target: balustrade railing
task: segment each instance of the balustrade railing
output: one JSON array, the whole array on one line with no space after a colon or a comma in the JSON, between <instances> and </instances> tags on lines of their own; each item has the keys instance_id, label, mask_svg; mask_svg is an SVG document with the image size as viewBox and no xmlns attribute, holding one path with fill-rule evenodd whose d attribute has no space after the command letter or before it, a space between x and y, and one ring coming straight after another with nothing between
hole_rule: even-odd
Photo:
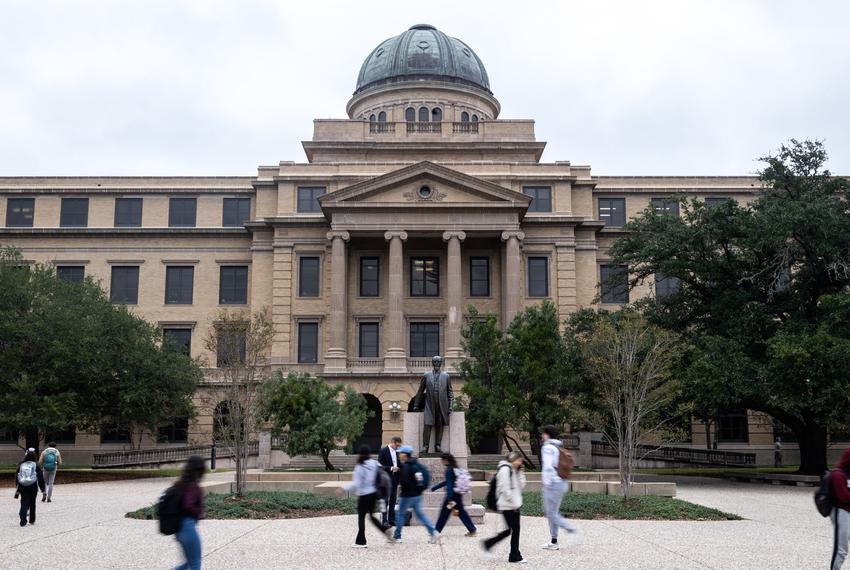
<instances>
[{"instance_id":1,"label":"balustrade railing","mask_svg":"<svg viewBox=\"0 0 850 570\"><path fill-rule=\"evenodd\" d=\"M645 460L656 460L673 462L731 466L748 466L755 465L756 459L755 453L738 452L721 450L714 450L678 447L660 447L649 445L637 445L638 458ZM592 445L592 453L596 455L614 456L618 455L616 447L606 442L594 441Z\"/></svg>"},{"instance_id":2,"label":"balustrade railing","mask_svg":"<svg viewBox=\"0 0 850 570\"><path fill-rule=\"evenodd\" d=\"M395 123L379 122L370 122L370 133L377 134L390 133L395 133Z\"/></svg>"},{"instance_id":3,"label":"balustrade railing","mask_svg":"<svg viewBox=\"0 0 850 570\"><path fill-rule=\"evenodd\" d=\"M442 133L442 122L407 122L406 125L407 129L407 133Z\"/></svg>"},{"instance_id":4,"label":"balustrade railing","mask_svg":"<svg viewBox=\"0 0 850 570\"><path fill-rule=\"evenodd\" d=\"M420 358L418 357L407 358L407 365L409 370L427 370L431 369L432 365L432 361L431 357Z\"/></svg>"},{"instance_id":5,"label":"balustrade railing","mask_svg":"<svg viewBox=\"0 0 850 570\"><path fill-rule=\"evenodd\" d=\"M474 134L479 132L479 122L453 122L453 133Z\"/></svg>"},{"instance_id":6,"label":"balustrade railing","mask_svg":"<svg viewBox=\"0 0 850 570\"><path fill-rule=\"evenodd\" d=\"M347 359L347 365L349 369L353 371L362 370L382 370L384 365L384 358L378 358L352 357Z\"/></svg>"}]
</instances>

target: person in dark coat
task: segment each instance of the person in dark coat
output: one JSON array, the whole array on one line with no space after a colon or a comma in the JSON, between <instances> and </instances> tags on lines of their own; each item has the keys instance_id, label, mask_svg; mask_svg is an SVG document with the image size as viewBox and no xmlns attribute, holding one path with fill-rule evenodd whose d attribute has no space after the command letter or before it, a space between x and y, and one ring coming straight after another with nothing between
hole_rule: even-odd
<instances>
[{"instance_id":1,"label":"person in dark coat","mask_svg":"<svg viewBox=\"0 0 850 570\"><path fill-rule=\"evenodd\" d=\"M378 459L383 468L390 476L392 485L385 509L382 514L382 521L384 525L395 526L395 507L397 499L400 471L400 463L398 459L398 450L402 443L402 438L398 436L393 436L389 444L380 450Z\"/></svg>"},{"instance_id":2,"label":"person in dark coat","mask_svg":"<svg viewBox=\"0 0 850 570\"><path fill-rule=\"evenodd\" d=\"M175 536L183 551L186 559L185 563L177 567L177 570L200 570L201 566L202 552L200 537L197 530L197 522L204 516L204 496L199 484L205 472L205 462L202 457L195 455L188 458L181 475L176 484L181 493L181 509L183 513L183 518L179 529Z\"/></svg>"},{"instance_id":3,"label":"person in dark coat","mask_svg":"<svg viewBox=\"0 0 850 570\"><path fill-rule=\"evenodd\" d=\"M477 528L463 506L463 497L454 492L455 482L456 478L455 471L458 467L457 461L452 454L447 453L443 453L441 457L442 462L445 467L445 477L443 481L432 486L430 491L436 491L442 487L446 488L445 497L435 526L436 532L441 533L449 518L453 510L457 510L459 518L467 530L466 537L476 537Z\"/></svg>"},{"instance_id":4,"label":"person in dark coat","mask_svg":"<svg viewBox=\"0 0 850 570\"><path fill-rule=\"evenodd\" d=\"M28 517L29 524L36 524L36 508L38 491L45 492L45 482L42 470L38 463L35 448L28 448L24 458L18 465L16 472L16 487L15 498L20 498L20 526L26 526Z\"/></svg>"},{"instance_id":5,"label":"person in dark coat","mask_svg":"<svg viewBox=\"0 0 850 570\"><path fill-rule=\"evenodd\" d=\"M435 355L432 359L433 369L423 374L414 403L414 412L424 410L424 426L423 430L421 456L429 453L430 437L433 425L435 431L435 451L440 454L443 429L449 422L449 417L454 401L452 388L449 374L442 370L442 358Z\"/></svg>"}]
</instances>

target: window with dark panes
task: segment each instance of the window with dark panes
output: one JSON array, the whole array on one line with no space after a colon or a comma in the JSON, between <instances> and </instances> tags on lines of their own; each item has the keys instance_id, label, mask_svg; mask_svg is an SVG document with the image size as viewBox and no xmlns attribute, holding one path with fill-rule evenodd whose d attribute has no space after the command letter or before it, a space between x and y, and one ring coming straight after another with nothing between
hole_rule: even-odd
<instances>
[{"instance_id":1,"label":"window with dark panes","mask_svg":"<svg viewBox=\"0 0 850 570\"><path fill-rule=\"evenodd\" d=\"M661 273L655 273L655 290L656 298L659 298L674 294L678 292L681 284L680 279L676 277L669 277L665 276Z\"/></svg>"},{"instance_id":2,"label":"window with dark panes","mask_svg":"<svg viewBox=\"0 0 850 570\"><path fill-rule=\"evenodd\" d=\"M6 227L32 227L34 222L34 198L7 198Z\"/></svg>"},{"instance_id":3,"label":"window with dark panes","mask_svg":"<svg viewBox=\"0 0 850 570\"><path fill-rule=\"evenodd\" d=\"M436 355L440 354L440 323L410 323L410 356L416 358L432 357Z\"/></svg>"},{"instance_id":4,"label":"window with dark panes","mask_svg":"<svg viewBox=\"0 0 850 570\"><path fill-rule=\"evenodd\" d=\"M88 198L62 198L61 202L60 223L60 227L86 227L88 220L88 206L89 202Z\"/></svg>"},{"instance_id":5,"label":"window with dark panes","mask_svg":"<svg viewBox=\"0 0 850 570\"><path fill-rule=\"evenodd\" d=\"M628 271L626 267L615 265L602 265L600 269L601 293L601 303L627 303L629 300L628 283Z\"/></svg>"},{"instance_id":6,"label":"window with dark panes","mask_svg":"<svg viewBox=\"0 0 850 570\"><path fill-rule=\"evenodd\" d=\"M549 281L548 257L527 257L527 275L528 297L545 297L549 295L548 285Z\"/></svg>"},{"instance_id":7,"label":"window with dark panes","mask_svg":"<svg viewBox=\"0 0 850 570\"><path fill-rule=\"evenodd\" d=\"M45 442L53 442L57 444L74 444L76 436L76 427L72 425L60 430L45 433Z\"/></svg>"},{"instance_id":8,"label":"window with dark panes","mask_svg":"<svg viewBox=\"0 0 850 570\"><path fill-rule=\"evenodd\" d=\"M223 218L222 225L225 227L243 227L245 222L250 219L250 212L251 202L250 198L223 198Z\"/></svg>"},{"instance_id":9,"label":"window with dark panes","mask_svg":"<svg viewBox=\"0 0 850 570\"><path fill-rule=\"evenodd\" d=\"M166 343L177 350L181 353L187 356L191 356L191 345L192 331L188 328L172 328L163 328L163 337Z\"/></svg>"},{"instance_id":10,"label":"window with dark panes","mask_svg":"<svg viewBox=\"0 0 850 570\"><path fill-rule=\"evenodd\" d=\"M115 202L114 223L114 227L140 227L142 224L142 216L143 198L116 198Z\"/></svg>"},{"instance_id":11,"label":"window with dark panes","mask_svg":"<svg viewBox=\"0 0 850 570\"><path fill-rule=\"evenodd\" d=\"M12 444L17 443L18 439L18 432L11 430L0 430L0 443L7 443Z\"/></svg>"},{"instance_id":12,"label":"window with dark panes","mask_svg":"<svg viewBox=\"0 0 850 570\"><path fill-rule=\"evenodd\" d=\"M732 197L705 197L705 203L708 208L711 208L725 204L732 200Z\"/></svg>"},{"instance_id":13,"label":"window with dark panes","mask_svg":"<svg viewBox=\"0 0 850 570\"><path fill-rule=\"evenodd\" d=\"M246 357L246 331L235 329L221 329L217 331L216 348L217 357L216 362L216 367L227 367L240 365L245 363Z\"/></svg>"},{"instance_id":14,"label":"window with dark panes","mask_svg":"<svg viewBox=\"0 0 850 570\"><path fill-rule=\"evenodd\" d=\"M528 209L529 212L552 212L551 187L534 187L528 186L523 188L523 193L533 199Z\"/></svg>"},{"instance_id":15,"label":"window with dark panes","mask_svg":"<svg viewBox=\"0 0 850 570\"><path fill-rule=\"evenodd\" d=\"M170 198L169 205L169 227L196 227L196 222L197 201L196 198Z\"/></svg>"},{"instance_id":16,"label":"window with dark panes","mask_svg":"<svg viewBox=\"0 0 850 570\"><path fill-rule=\"evenodd\" d=\"M438 107L437 107L432 110L432 122L441 122L442 120L442 109Z\"/></svg>"},{"instance_id":17,"label":"window with dark panes","mask_svg":"<svg viewBox=\"0 0 850 570\"><path fill-rule=\"evenodd\" d=\"M406 122L415 122L416 120L416 111L413 107L408 107L405 111L405 118Z\"/></svg>"},{"instance_id":18,"label":"window with dark panes","mask_svg":"<svg viewBox=\"0 0 850 570\"><path fill-rule=\"evenodd\" d=\"M220 271L220 287L219 304L247 304L248 270L248 266L221 266Z\"/></svg>"},{"instance_id":19,"label":"window with dark panes","mask_svg":"<svg viewBox=\"0 0 850 570\"><path fill-rule=\"evenodd\" d=\"M321 207L317 199L326 193L326 187L298 187L297 192L297 211L300 213L317 213L321 212Z\"/></svg>"},{"instance_id":20,"label":"window with dark panes","mask_svg":"<svg viewBox=\"0 0 850 570\"><path fill-rule=\"evenodd\" d=\"M298 363L318 363L318 323L303 322L298 324Z\"/></svg>"},{"instance_id":21,"label":"window with dark panes","mask_svg":"<svg viewBox=\"0 0 850 570\"><path fill-rule=\"evenodd\" d=\"M188 440L188 418L176 418L173 422L158 429L157 440L158 443L186 443Z\"/></svg>"},{"instance_id":22,"label":"window with dark panes","mask_svg":"<svg viewBox=\"0 0 850 570\"><path fill-rule=\"evenodd\" d=\"M85 275L85 270L84 266L57 266L56 270L57 272L57 276L60 280L73 283L79 283L83 282Z\"/></svg>"},{"instance_id":23,"label":"window with dark panes","mask_svg":"<svg viewBox=\"0 0 850 570\"><path fill-rule=\"evenodd\" d=\"M625 198L598 198L598 216L600 221L604 221L607 227L624 227L626 222L625 207Z\"/></svg>"},{"instance_id":24,"label":"window with dark panes","mask_svg":"<svg viewBox=\"0 0 850 570\"><path fill-rule=\"evenodd\" d=\"M469 122L469 113L465 111L464 110L461 114L461 121L462 123L466 123Z\"/></svg>"},{"instance_id":25,"label":"window with dark panes","mask_svg":"<svg viewBox=\"0 0 850 570\"><path fill-rule=\"evenodd\" d=\"M719 414L717 422L717 437L719 442L729 443L738 442L748 442L748 416L746 410L740 409L738 410L731 410L727 412Z\"/></svg>"},{"instance_id":26,"label":"window with dark panes","mask_svg":"<svg viewBox=\"0 0 850 570\"><path fill-rule=\"evenodd\" d=\"M360 257L360 280L359 284L360 292L360 296L365 297L378 297L380 293L380 288L379 284L380 276L380 265L378 257Z\"/></svg>"},{"instance_id":27,"label":"window with dark panes","mask_svg":"<svg viewBox=\"0 0 850 570\"><path fill-rule=\"evenodd\" d=\"M470 257L470 296L475 297L485 297L490 295L490 282L489 257Z\"/></svg>"},{"instance_id":28,"label":"window with dark panes","mask_svg":"<svg viewBox=\"0 0 850 570\"><path fill-rule=\"evenodd\" d=\"M678 217L679 215L679 203L677 200L670 198L651 198L651 205L654 210L659 213L666 213Z\"/></svg>"},{"instance_id":29,"label":"window with dark panes","mask_svg":"<svg viewBox=\"0 0 850 570\"><path fill-rule=\"evenodd\" d=\"M412 257L410 260L410 296L417 296L434 297L439 296L439 259L435 257Z\"/></svg>"},{"instance_id":30,"label":"window with dark panes","mask_svg":"<svg viewBox=\"0 0 850 570\"><path fill-rule=\"evenodd\" d=\"M378 122L383 123L385 123L387 119L387 115L385 111L381 111L378 115Z\"/></svg>"},{"instance_id":31,"label":"window with dark panes","mask_svg":"<svg viewBox=\"0 0 850 570\"><path fill-rule=\"evenodd\" d=\"M427 107L420 107L418 113L418 118L419 122L429 122L430 113Z\"/></svg>"},{"instance_id":32,"label":"window with dark panes","mask_svg":"<svg viewBox=\"0 0 850 570\"><path fill-rule=\"evenodd\" d=\"M193 300L193 283L194 267L190 266L167 266L166 271L165 298L165 304L192 304Z\"/></svg>"},{"instance_id":33,"label":"window with dark panes","mask_svg":"<svg viewBox=\"0 0 850 570\"><path fill-rule=\"evenodd\" d=\"M111 273L110 302L118 304L138 304L139 266L113 266Z\"/></svg>"},{"instance_id":34,"label":"window with dark panes","mask_svg":"<svg viewBox=\"0 0 850 570\"><path fill-rule=\"evenodd\" d=\"M320 288L319 284L320 280L319 270L320 264L320 257L311 257L303 256L299 258L299 296L304 297L318 297Z\"/></svg>"},{"instance_id":35,"label":"window with dark panes","mask_svg":"<svg viewBox=\"0 0 850 570\"><path fill-rule=\"evenodd\" d=\"M101 436L101 443L113 444L118 443L130 443L131 439L131 434L129 429L112 426L107 426L102 429Z\"/></svg>"},{"instance_id":36,"label":"window with dark panes","mask_svg":"<svg viewBox=\"0 0 850 570\"><path fill-rule=\"evenodd\" d=\"M373 322L361 322L359 325L359 356L365 358L374 358L378 357L379 345L379 323Z\"/></svg>"}]
</instances>

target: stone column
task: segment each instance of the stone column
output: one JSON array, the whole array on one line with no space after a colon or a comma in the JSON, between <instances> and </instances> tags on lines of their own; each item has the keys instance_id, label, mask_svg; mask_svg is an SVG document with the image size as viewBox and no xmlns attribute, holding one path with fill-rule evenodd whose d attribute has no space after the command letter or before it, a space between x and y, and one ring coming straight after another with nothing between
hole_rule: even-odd
<instances>
[{"instance_id":1,"label":"stone column","mask_svg":"<svg viewBox=\"0 0 850 570\"><path fill-rule=\"evenodd\" d=\"M502 284L503 296L503 326L506 330L520 309L521 293L521 265L520 243L524 238L524 231L504 231L500 237L506 243L505 268L505 280Z\"/></svg>"},{"instance_id":2,"label":"stone column","mask_svg":"<svg viewBox=\"0 0 850 570\"><path fill-rule=\"evenodd\" d=\"M461 243L465 240L466 234L462 231L447 231L443 233L443 241L447 242L447 295L448 315L445 336L445 349L446 365L453 367L462 354L460 332L463 314L462 299L463 287L462 276Z\"/></svg>"},{"instance_id":3,"label":"stone column","mask_svg":"<svg viewBox=\"0 0 850 570\"><path fill-rule=\"evenodd\" d=\"M347 266L346 243L350 238L350 234L345 231L329 231L326 238L332 242L331 263L331 289L328 343L325 358L324 372L345 372L347 368L347 360L346 356L347 346L347 302L346 293L347 287L346 272Z\"/></svg>"},{"instance_id":4,"label":"stone column","mask_svg":"<svg viewBox=\"0 0 850 570\"><path fill-rule=\"evenodd\" d=\"M407 239L407 233L403 231L386 231L384 237L389 243L388 284L388 311L385 332L385 343L386 349L383 369L387 372L407 372L406 354L404 338L404 316L403 309L404 289L403 244Z\"/></svg>"}]
</instances>

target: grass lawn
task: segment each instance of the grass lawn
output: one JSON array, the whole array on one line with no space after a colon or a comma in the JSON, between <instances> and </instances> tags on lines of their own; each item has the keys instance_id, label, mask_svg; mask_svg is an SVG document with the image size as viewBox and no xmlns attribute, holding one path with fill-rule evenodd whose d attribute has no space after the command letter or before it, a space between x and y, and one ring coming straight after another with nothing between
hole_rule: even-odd
<instances>
[{"instance_id":1,"label":"grass lawn","mask_svg":"<svg viewBox=\"0 0 850 570\"><path fill-rule=\"evenodd\" d=\"M673 498L648 496L635 497L626 502L619 496L584 493L567 493L562 503L561 512L565 517L573 519L632 520L662 520L713 521L742 520L739 516ZM542 498L540 492L525 492L522 513L527 516L543 516Z\"/></svg>"},{"instance_id":2,"label":"grass lawn","mask_svg":"<svg viewBox=\"0 0 850 570\"><path fill-rule=\"evenodd\" d=\"M777 468L771 467L750 467L746 468L724 467L691 467L669 468L655 468L639 469L637 473L654 475L677 476L721 476L728 473L755 474L796 474L800 466L795 465L791 466Z\"/></svg>"}]
</instances>

